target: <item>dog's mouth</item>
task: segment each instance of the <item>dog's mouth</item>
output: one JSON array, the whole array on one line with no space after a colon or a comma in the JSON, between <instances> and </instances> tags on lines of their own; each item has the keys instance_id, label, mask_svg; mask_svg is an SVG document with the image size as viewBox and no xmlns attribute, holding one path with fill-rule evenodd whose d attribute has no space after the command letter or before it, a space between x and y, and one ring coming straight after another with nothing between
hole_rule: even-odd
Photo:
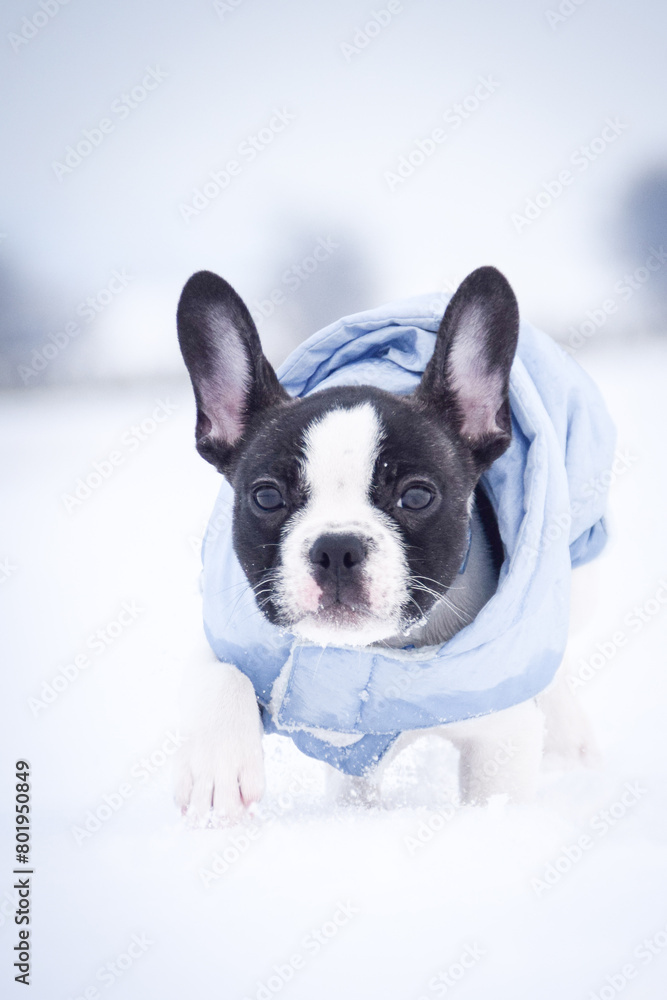
<instances>
[{"instance_id":1,"label":"dog's mouth","mask_svg":"<svg viewBox=\"0 0 667 1000\"><path fill-rule=\"evenodd\" d=\"M396 618L378 615L367 605L346 603L339 601L331 601L324 605L320 605L316 611L308 613L291 623L290 630L303 639L322 645L330 644L362 646L387 639L395 635L400 625Z\"/></svg>"},{"instance_id":2,"label":"dog's mouth","mask_svg":"<svg viewBox=\"0 0 667 1000\"><path fill-rule=\"evenodd\" d=\"M332 600L320 604L315 615L310 616L328 627L343 629L358 628L368 621L376 617L368 606L348 603L337 600Z\"/></svg>"},{"instance_id":3,"label":"dog's mouth","mask_svg":"<svg viewBox=\"0 0 667 1000\"><path fill-rule=\"evenodd\" d=\"M416 604L404 583L392 565L367 568L364 561L348 566L344 562L333 572L330 567L315 561L311 556L310 562L316 565L305 566L303 558L274 574L269 585L271 594L270 610L265 603L263 611L273 611L274 617L267 615L278 625L302 639L321 645L345 645L364 646L396 638L414 617L410 612L410 604Z\"/></svg>"},{"instance_id":4,"label":"dog's mouth","mask_svg":"<svg viewBox=\"0 0 667 1000\"><path fill-rule=\"evenodd\" d=\"M261 611L272 623L304 640L321 645L346 645L361 646L387 642L391 645L424 620L427 611L410 593L406 593L402 602L398 599L391 602L373 601L365 588L320 588L311 577L307 577L301 588L290 588L290 600L286 600L284 591L279 587L272 587L270 596L260 603Z\"/></svg>"}]
</instances>

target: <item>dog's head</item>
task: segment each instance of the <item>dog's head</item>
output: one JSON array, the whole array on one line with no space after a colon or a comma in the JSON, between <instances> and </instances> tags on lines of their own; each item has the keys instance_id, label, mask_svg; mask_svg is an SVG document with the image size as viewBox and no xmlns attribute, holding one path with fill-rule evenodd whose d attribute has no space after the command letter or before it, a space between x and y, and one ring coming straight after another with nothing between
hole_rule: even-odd
<instances>
[{"instance_id":1,"label":"dog's head","mask_svg":"<svg viewBox=\"0 0 667 1000\"><path fill-rule=\"evenodd\" d=\"M482 267L467 277L451 300L439 328L434 353L414 394L399 397L370 386L330 388L296 400L285 392L262 351L256 327L244 303L228 283L210 272L198 272L185 285L178 308L179 343L192 381L197 407L196 440L198 452L228 478L235 491L233 536L236 553L264 613L270 621L314 642L363 645L392 637L422 620L455 579L467 547L469 511L479 475L508 448L512 434L507 384L518 336L518 307L507 280L492 267Z\"/></svg>"}]
</instances>

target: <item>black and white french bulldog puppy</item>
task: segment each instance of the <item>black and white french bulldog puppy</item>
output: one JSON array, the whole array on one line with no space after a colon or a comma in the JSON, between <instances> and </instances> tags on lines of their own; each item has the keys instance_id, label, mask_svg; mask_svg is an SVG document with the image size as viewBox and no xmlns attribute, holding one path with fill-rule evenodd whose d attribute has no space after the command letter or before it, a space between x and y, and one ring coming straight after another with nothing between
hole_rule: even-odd
<instances>
[{"instance_id":1,"label":"black and white french bulldog puppy","mask_svg":"<svg viewBox=\"0 0 667 1000\"><path fill-rule=\"evenodd\" d=\"M369 645L375 643L405 646L407 631L414 646L443 643L472 620L496 590L503 550L492 510L479 486L480 475L510 446L509 374L518 341L518 305L509 283L494 267L482 267L467 277L450 301L438 331L434 353L414 394L400 397L369 386L329 388L300 399L289 397L263 353L256 327L245 304L227 282L208 271L195 274L184 287L178 309L178 337L196 399L196 447L200 454L228 479L235 492L233 538L236 554L266 618L297 636L319 644ZM233 664L221 664L209 649L191 691L191 737L176 768L176 799L183 810L203 819L210 811L234 819L263 794L262 727L253 685ZM572 705L564 715L565 689L556 685L555 693L479 719L445 725L437 731L459 747L462 800L483 800L498 792L520 799L533 795L544 746L544 710L551 714L550 735L581 753L588 743L585 724ZM501 768L486 768L500 744L513 746ZM404 733L392 750L396 754L411 736Z\"/></svg>"}]
</instances>

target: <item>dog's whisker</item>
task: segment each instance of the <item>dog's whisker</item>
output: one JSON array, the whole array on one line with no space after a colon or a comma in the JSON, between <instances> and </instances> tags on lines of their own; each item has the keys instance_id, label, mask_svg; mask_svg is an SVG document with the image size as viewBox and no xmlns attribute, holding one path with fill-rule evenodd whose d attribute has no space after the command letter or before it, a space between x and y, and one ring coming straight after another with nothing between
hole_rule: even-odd
<instances>
[{"instance_id":1,"label":"dog's whisker","mask_svg":"<svg viewBox=\"0 0 667 1000\"><path fill-rule=\"evenodd\" d=\"M214 591L211 596L216 597L226 594L236 589L241 590L247 589L248 584L244 581L232 584L227 587L220 588L219 590Z\"/></svg>"},{"instance_id":2,"label":"dog's whisker","mask_svg":"<svg viewBox=\"0 0 667 1000\"><path fill-rule=\"evenodd\" d=\"M460 620L466 624L469 624L472 619L458 608L443 594L438 594L434 591L422 585L416 584L412 584L415 590L428 593L439 601L440 601Z\"/></svg>"},{"instance_id":3,"label":"dog's whisker","mask_svg":"<svg viewBox=\"0 0 667 1000\"><path fill-rule=\"evenodd\" d=\"M250 591L247 589L237 596L230 611L230 613L226 623L225 628L228 628L234 618L235 615L239 606L244 607L241 603L243 599L250 596Z\"/></svg>"},{"instance_id":4,"label":"dog's whisker","mask_svg":"<svg viewBox=\"0 0 667 1000\"><path fill-rule=\"evenodd\" d=\"M428 582L433 584L438 587L444 587L444 584L440 581L425 576L417 575L413 575L409 577L409 580L420 580ZM453 586L449 585L451 586L444 588L447 590L445 591L467 589L463 586Z\"/></svg>"},{"instance_id":5,"label":"dog's whisker","mask_svg":"<svg viewBox=\"0 0 667 1000\"><path fill-rule=\"evenodd\" d=\"M423 619L425 613L415 598L408 594L408 599L413 603L419 612L420 619Z\"/></svg>"}]
</instances>

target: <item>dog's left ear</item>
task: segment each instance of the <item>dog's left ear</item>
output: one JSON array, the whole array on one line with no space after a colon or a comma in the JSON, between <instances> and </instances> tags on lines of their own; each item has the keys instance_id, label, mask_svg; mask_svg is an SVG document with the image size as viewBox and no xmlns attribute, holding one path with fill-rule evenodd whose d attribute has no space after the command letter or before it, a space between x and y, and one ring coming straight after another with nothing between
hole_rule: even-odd
<instances>
[{"instance_id":1,"label":"dog's left ear","mask_svg":"<svg viewBox=\"0 0 667 1000\"><path fill-rule=\"evenodd\" d=\"M516 298L507 280L496 268L486 266L475 270L463 281L450 301L439 328L434 351L415 394L417 400L436 410L470 450L480 471L489 467L508 447L511 439L511 418L509 400L509 376L518 340L519 316Z\"/></svg>"}]
</instances>

